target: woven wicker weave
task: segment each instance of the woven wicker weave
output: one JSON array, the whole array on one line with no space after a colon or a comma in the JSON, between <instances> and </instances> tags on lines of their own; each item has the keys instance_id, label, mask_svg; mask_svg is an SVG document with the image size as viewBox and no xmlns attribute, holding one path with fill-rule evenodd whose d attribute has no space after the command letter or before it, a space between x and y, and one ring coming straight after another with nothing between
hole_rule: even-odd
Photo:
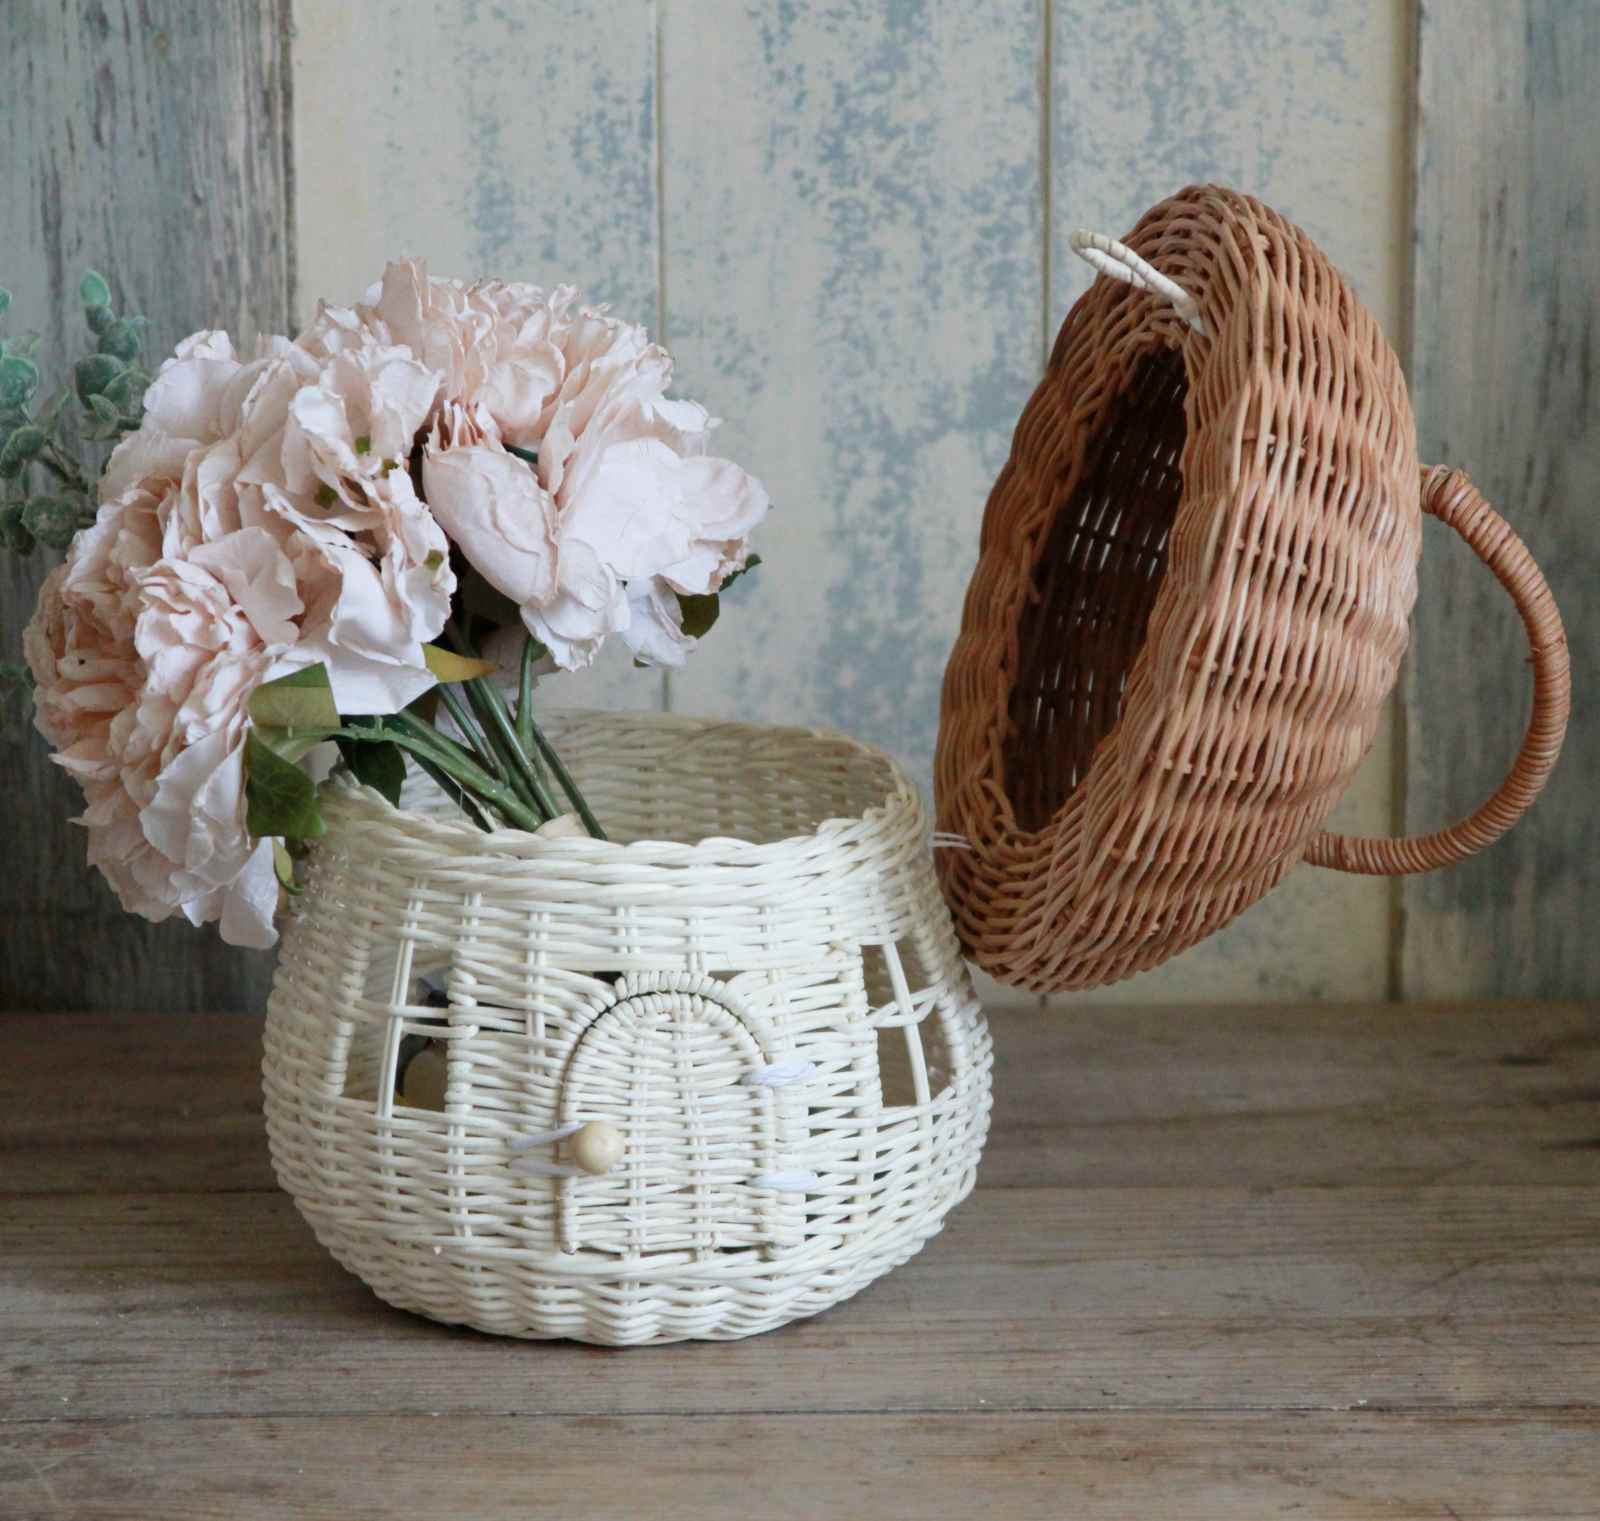
<instances>
[{"instance_id":1,"label":"woven wicker weave","mask_svg":"<svg viewBox=\"0 0 1600 1521\"><path fill-rule=\"evenodd\" d=\"M1105 272L1069 314L985 512L979 560L945 681L936 774L940 827L972 847L940 851L941 881L968 954L1002 982L1047 991L1101 985L1153 966L1207 936L1270 889L1301 859L1346 870L1385 873L1433 869L1479 849L1510 825L1537 793L1558 753L1568 708L1567 649L1550 592L1515 535L1456 472L1418 469L1412 413L1398 362L1369 313L1305 234L1257 201L1216 187L1198 187L1154 207L1122 245L1084 237L1083 252ZM1508 587L1527 625L1536 690L1528 736L1507 783L1468 821L1416 840L1347 840L1318 831L1369 747L1407 640L1424 510L1454 525Z\"/></svg>"},{"instance_id":2,"label":"woven wicker weave","mask_svg":"<svg viewBox=\"0 0 1600 1521\"><path fill-rule=\"evenodd\" d=\"M264 1069L267 1123L277 1175L330 1251L390 1302L437 1319L515 1336L563 1336L613 1344L747 1335L826 1308L915 1253L970 1188L988 1124L991 1044L935 881L917 792L884 755L834 734L660 717L557 715L550 729L615 842L473 830L423 787L402 811L350 783L334 792L302 905L285 937L268 1015ZM396 1080L408 1034L449 1053L442 1096L422 1105ZM574 1166L577 1124L607 1125L624 1143L619 1163L595 1175ZM422 978L444 992L430 1005Z\"/></svg>"}]
</instances>

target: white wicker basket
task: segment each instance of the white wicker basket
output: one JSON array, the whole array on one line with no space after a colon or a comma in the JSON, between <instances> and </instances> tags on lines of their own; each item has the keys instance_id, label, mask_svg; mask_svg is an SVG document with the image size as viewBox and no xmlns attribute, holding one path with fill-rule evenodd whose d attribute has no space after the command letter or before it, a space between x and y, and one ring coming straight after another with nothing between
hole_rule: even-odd
<instances>
[{"instance_id":1,"label":"white wicker basket","mask_svg":"<svg viewBox=\"0 0 1600 1521\"><path fill-rule=\"evenodd\" d=\"M564 714L551 731L614 840L480 833L420 789L401 811L353 783L336 791L301 906L285 938L268 1015L264 1069L267 1120L276 1172L325 1246L387 1301L436 1319L505 1334L622 1344L751 1335L832 1305L915 1253L972 1185L990 1106L991 1044L933 875L921 802L904 775L882 754L836 734L661 717ZM429 1036L449 1055L439 1109L412 1108L394 1094L406 1035ZM608 1172L583 1171L570 1132L584 1123L621 1134L622 1157ZM431 1007L423 979L445 994Z\"/></svg>"}]
</instances>

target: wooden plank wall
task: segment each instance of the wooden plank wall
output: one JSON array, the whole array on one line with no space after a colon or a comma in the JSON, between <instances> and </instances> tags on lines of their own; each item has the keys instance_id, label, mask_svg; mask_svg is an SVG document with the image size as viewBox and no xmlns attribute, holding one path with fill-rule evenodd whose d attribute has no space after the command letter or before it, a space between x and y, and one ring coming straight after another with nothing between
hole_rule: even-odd
<instances>
[{"instance_id":1,"label":"wooden plank wall","mask_svg":"<svg viewBox=\"0 0 1600 1521\"><path fill-rule=\"evenodd\" d=\"M832 723L889 747L924 781L931 768L940 678L975 552L981 505L1063 313L1088 276L1065 252L1066 234L1080 222L1122 232L1151 201L1191 179L1215 177L1261 189L1329 241L1386 324L1397 323L1402 290L1407 50L1404 0L1258 10L1240 5L852 0L804 8L741 0L607 7L602 29L592 2L557 5L563 24L518 29L518 15L552 8L449 5L450 26L396 0L298 0L296 54L302 285L307 297L358 290L395 250L421 247L441 272L584 278L625 312L649 319L674 350L683 389L726 418L718 445L767 478L777 505L760 544L767 562L690 665L661 688L623 669L573 684L572 701L668 703L674 710ZM1388 991L1392 898L1388 884L1307 874L1178 967L1109 991L1113 999L1372 998ZM1380 830L1391 822L1391 769L1385 734L1342 818L1347 828ZM355 39L382 35L393 66L382 81L345 77ZM635 60L653 16L658 68Z\"/></svg>"},{"instance_id":2,"label":"wooden plank wall","mask_svg":"<svg viewBox=\"0 0 1600 1521\"><path fill-rule=\"evenodd\" d=\"M678 357L681 388L727 418L721 446L767 478L778 506L760 545L768 562L688 669L668 680L616 661L551 700L830 722L885 745L927 778L942 666L974 555L981 503L1058 322L1088 277L1064 246L1077 224L1122 232L1149 203L1189 180L1213 177L1254 190L1308 225L1400 342L1404 335L1412 0L1257 6L1189 0L850 0L804 8L750 0L441 0L293 0L292 72L280 31L288 4L127 3L68 17L38 2L7 11L8 159L0 276L41 312L83 261L109 262L155 317L163 343L202 319L271 327L362 291L392 254L423 253L439 273L581 280L591 294L662 333ZM15 734L4 754L27 798L23 867L0 892L7 927L41 945L94 941L93 972L37 954L8 958L0 1005L246 1006L259 1000L260 968L206 934L152 933L118 915L64 823L68 791ZM1096 996L1126 1002L1377 998L1397 989L1394 887L1307 871L1181 963ZM1503 922L1527 945L1474 990L1579 993L1576 935L1540 952L1530 922L1554 943L1563 882L1582 862L1557 859L1579 766L1568 761L1566 805L1481 866L1407 890L1406 993L1452 991L1462 977L1460 946ZM1429 187L1460 216L1477 183L1469 145L1442 174L1449 138L1470 144L1494 90L1451 91L1446 45L1476 63L1525 11L1478 1L1425 11L1417 234L1422 265ZM1511 620L1493 662L1442 661L1457 593L1425 582L1418 655L1441 670L1436 713L1413 706L1408 816L1437 818L1446 808L1428 756L1495 747L1489 725L1505 722L1504 687L1468 690L1474 671L1515 666ZM1398 807L1394 737L1386 729L1338 819L1348 829L1384 831ZM1418 314L1439 337L1437 374L1460 367L1461 310L1494 311L1491 294L1462 289L1429 313L1419 273ZM1495 451L1509 471L1546 470L1545 503L1569 502L1583 470L1515 449ZM1496 591L1431 540L1429 569L1489 608ZM1544 155L1579 117L1547 104L1535 118ZM20 624L30 591L11 586L7 629ZM1457 435L1486 438L1482 411L1459 416ZM1529 4L1535 34L1568 8ZM177 77L220 80L222 93L174 89ZM1562 338L1561 361L1578 377L1585 349ZM380 38L383 69L357 66ZM1562 313L1580 309L1570 273Z\"/></svg>"},{"instance_id":3,"label":"wooden plank wall","mask_svg":"<svg viewBox=\"0 0 1600 1521\"><path fill-rule=\"evenodd\" d=\"M0 9L0 279L15 295L7 331L40 330L48 386L66 378L66 357L83 351L85 334L75 297L81 271L92 264L112 275L115 300L150 316L152 360L198 326L223 326L252 343L256 332L282 330L292 307L293 247L289 137L288 0L106 0L70 7L53 0L13 0ZM0 1010L131 1006L170 1009L260 1006L271 970L267 955L230 948L180 922L153 926L121 912L102 879L85 868L83 837L68 821L82 801L28 726L0 727L0 776L5 777L5 870L0 879ZM8 554L0 568L0 647L14 659L40 581L55 558L40 550L24 567Z\"/></svg>"},{"instance_id":4,"label":"wooden plank wall","mask_svg":"<svg viewBox=\"0 0 1600 1521\"><path fill-rule=\"evenodd\" d=\"M1302 224L1327 251L1391 335L1399 333L1402 314L1408 61L1406 7L1392 0L1346 0L1338 5L1137 3L1114 0L1062 0L1053 7L1050 194L1051 335L1093 274L1070 250L1067 239L1076 227L1121 233L1147 207L1185 183L1216 180L1250 191ZM1393 890L1387 882L1302 869L1209 941L1146 976L1058 1001L1064 1004L1384 999L1389 993ZM1392 823L1393 733L1386 724L1334 818L1335 827L1358 833L1387 833Z\"/></svg>"},{"instance_id":5,"label":"wooden plank wall","mask_svg":"<svg viewBox=\"0 0 1600 1521\"><path fill-rule=\"evenodd\" d=\"M1595 554L1600 469L1600 6L1534 0L1432 0L1420 6L1416 111L1412 381L1422 457L1463 467L1524 538L1545 570L1564 614L1574 666L1575 714L1561 767L1531 818L1486 854L1451 871L1405 883L1400 966L1405 995L1460 998L1590 996L1600 984L1600 871L1600 816L1595 807L1600 621ZM1514 755L1526 721L1528 682L1524 633L1502 590L1453 534L1427 523L1406 705L1404 819L1409 831L1433 830L1471 810L1494 788Z\"/></svg>"}]
</instances>

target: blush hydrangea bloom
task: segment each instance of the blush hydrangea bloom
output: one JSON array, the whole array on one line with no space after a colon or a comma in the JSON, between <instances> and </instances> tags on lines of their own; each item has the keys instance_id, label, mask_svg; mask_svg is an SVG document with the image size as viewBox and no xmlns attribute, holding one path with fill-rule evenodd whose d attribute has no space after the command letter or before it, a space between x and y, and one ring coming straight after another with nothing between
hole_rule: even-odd
<instances>
[{"instance_id":1,"label":"blush hydrangea bloom","mask_svg":"<svg viewBox=\"0 0 1600 1521\"><path fill-rule=\"evenodd\" d=\"M769 509L762 484L733 463L706 455L714 420L693 402L669 399L671 358L638 327L577 304L576 291L490 281L470 286L431 278L415 260L392 263L354 316L381 342L403 343L440 376L442 406L425 448L422 470L423 494L438 521L479 574L519 606L524 624L563 669L586 667L615 632L645 664L681 665L695 641L683 633L677 595L711 593L748 559L748 537Z\"/></svg>"},{"instance_id":2,"label":"blush hydrangea bloom","mask_svg":"<svg viewBox=\"0 0 1600 1521\"><path fill-rule=\"evenodd\" d=\"M141 426L115 449L100 484L100 512L46 583L24 643L36 684L36 722L85 791L89 854L129 909L158 920L180 913L239 944L271 944L276 893L271 844L248 835L245 760L251 694L261 685L312 665L325 667L335 706L343 716L396 714L435 684L424 648L446 628L456 587L451 549L511 602L556 667L582 668L614 633L646 664L681 665L696 641L683 631L679 596L710 594L748 561L748 537L769 509L761 483L706 449L715 422L695 403L667 398L672 362L641 329L579 304L573 288L431 280L420 261L399 261L355 308L323 307L299 339L268 338L243 362L224 333L200 332L182 342L148 387Z\"/></svg>"},{"instance_id":3,"label":"blush hydrangea bloom","mask_svg":"<svg viewBox=\"0 0 1600 1521\"><path fill-rule=\"evenodd\" d=\"M89 854L128 909L158 921L179 912L196 924L216 920L232 944L271 945L277 893L270 841L253 841L246 829L244 753L250 695L258 685L309 665L325 663L341 712L392 712L432 685L420 647L443 627L453 586L443 533L417 497L407 471L361 470L351 426L400 449L422 427L437 383L404 355L269 340L256 360L241 365L225 335L201 332L182 343L148 389L143 425L115 450L101 483L102 507L46 583L24 642L35 686L36 723L86 794Z\"/></svg>"}]
</instances>

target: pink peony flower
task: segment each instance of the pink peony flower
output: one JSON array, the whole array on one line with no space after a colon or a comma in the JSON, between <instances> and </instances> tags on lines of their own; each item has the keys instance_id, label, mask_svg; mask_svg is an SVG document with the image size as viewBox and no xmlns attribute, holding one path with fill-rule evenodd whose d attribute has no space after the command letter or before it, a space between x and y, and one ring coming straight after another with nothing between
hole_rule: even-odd
<instances>
[{"instance_id":1,"label":"pink peony flower","mask_svg":"<svg viewBox=\"0 0 1600 1521\"><path fill-rule=\"evenodd\" d=\"M270 841L253 841L245 830L243 753L248 696L258 682L294 668L295 620L304 607L293 565L272 532L244 526L186 546L176 510L182 487L160 498L137 486L101 508L94 525L77 536L65 562L50 574L23 640L35 681L36 723L58 752L54 758L84 787L90 863L102 870L125 907L157 922L179 912L196 924L220 919L224 938L235 944L271 945L277 893Z\"/></svg>"},{"instance_id":2,"label":"pink peony flower","mask_svg":"<svg viewBox=\"0 0 1600 1521\"><path fill-rule=\"evenodd\" d=\"M226 940L269 945L277 893L269 843L248 836L244 790L249 697L260 684L313 664L326 666L337 708L346 715L394 713L434 684L422 648L444 629L455 587L451 546L518 609L556 667L582 668L614 633L646 664L681 665L696 641L683 631L678 596L713 592L748 559L748 537L769 510L764 487L735 464L706 455L714 421L695 403L667 398L672 361L641 329L579 305L573 288L431 280L420 261L398 262L355 308L323 307L299 339L268 338L243 362L224 333L200 332L183 341L147 390L142 426L115 449L101 484L101 511L45 585L24 642L36 683L36 722L85 791L89 852L128 908L154 919L219 920Z\"/></svg>"},{"instance_id":3,"label":"pink peony flower","mask_svg":"<svg viewBox=\"0 0 1600 1521\"><path fill-rule=\"evenodd\" d=\"M101 511L47 583L24 643L35 678L37 724L84 787L90 855L128 908L158 921L180 911L195 924L220 919L224 939L270 945L277 894L269 841L252 840L246 829L244 754L250 695L259 684L312 664L326 664L337 704L344 713L394 712L434 684L420 648L443 628L453 587L446 536L416 493L408 467L411 445L433 411L439 381L404 349L383 345L325 313L300 343L271 339L249 364L240 364L224 334L196 334L162 367L147 394L144 424L115 450L101 485Z\"/></svg>"},{"instance_id":4,"label":"pink peony flower","mask_svg":"<svg viewBox=\"0 0 1600 1521\"><path fill-rule=\"evenodd\" d=\"M747 539L770 505L762 485L730 461L705 457L713 420L696 403L667 399L672 362L642 329L590 308L574 308L576 293L566 286L548 295L534 286L432 280L418 260L391 264L356 314L379 342L403 344L441 375L443 404L423 455L423 494L447 533L482 576L520 606L523 622L564 669L589 665L607 636L619 633L644 663L681 665L696 641L682 633L676 593L710 593L748 558ZM533 466L510 452L510 446L537 455Z\"/></svg>"}]
</instances>

